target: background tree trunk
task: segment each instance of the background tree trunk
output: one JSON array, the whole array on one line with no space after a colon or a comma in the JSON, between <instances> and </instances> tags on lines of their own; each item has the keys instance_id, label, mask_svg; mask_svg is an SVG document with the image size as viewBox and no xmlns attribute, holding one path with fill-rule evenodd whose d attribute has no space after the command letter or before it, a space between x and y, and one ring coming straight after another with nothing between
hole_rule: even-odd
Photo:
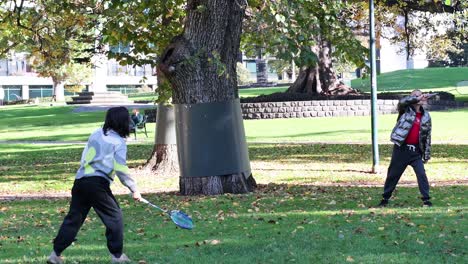
<instances>
[{"instance_id":1,"label":"background tree trunk","mask_svg":"<svg viewBox=\"0 0 468 264\"><path fill-rule=\"evenodd\" d=\"M175 131L174 110L172 106L167 106L160 103L157 110L156 126L155 143L152 154L143 167L146 172L166 177L176 176L179 172L178 163L177 145L175 139ZM158 82L159 84L159 77Z\"/></svg>"},{"instance_id":2,"label":"background tree trunk","mask_svg":"<svg viewBox=\"0 0 468 264\"><path fill-rule=\"evenodd\" d=\"M286 92L291 93L308 93L328 95L337 95L356 94L357 91L345 85L338 80L336 73L333 68L331 55L332 49L329 41L323 39L319 41L319 45L312 47L312 49L318 57L316 65L312 66L304 67L300 70L298 78L295 81Z\"/></svg>"},{"instance_id":3,"label":"background tree trunk","mask_svg":"<svg viewBox=\"0 0 468 264\"><path fill-rule=\"evenodd\" d=\"M173 39L161 59L159 66L161 71L170 83L173 90L173 103L178 104L191 104L232 101L238 97L236 73L236 60L239 49L242 20L245 6L241 6L242 1L222 0L189 0L187 4L187 15L183 34ZM213 195L227 192L242 193L252 191L255 186L255 179L250 175L245 176L240 173L228 175L208 175L204 177L180 177L180 193L187 195L200 194Z\"/></svg>"},{"instance_id":4,"label":"background tree trunk","mask_svg":"<svg viewBox=\"0 0 468 264\"><path fill-rule=\"evenodd\" d=\"M178 175L179 169L178 170L177 144L155 144L151 156L143 167L143 170L147 171L151 171L154 175L170 176L174 176Z\"/></svg>"}]
</instances>

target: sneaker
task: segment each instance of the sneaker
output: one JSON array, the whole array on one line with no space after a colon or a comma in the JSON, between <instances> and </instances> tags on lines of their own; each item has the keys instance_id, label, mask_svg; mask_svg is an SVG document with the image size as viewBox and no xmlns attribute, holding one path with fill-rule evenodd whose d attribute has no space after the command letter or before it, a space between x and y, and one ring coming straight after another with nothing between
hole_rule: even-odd
<instances>
[{"instance_id":1,"label":"sneaker","mask_svg":"<svg viewBox=\"0 0 468 264\"><path fill-rule=\"evenodd\" d=\"M123 254L118 258L111 254L112 258L112 263L128 263L132 261L124 254Z\"/></svg>"},{"instance_id":2,"label":"sneaker","mask_svg":"<svg viewBox=\"0 0 468 264\"><path fill-rule=\"evenodd\" d=\"M386 207L388 205L389 201L388 199L382 199L378 205L378 207Z\"/></svg>"},{"instance_id":3,"label":"sneaker","mask_svg":"<svg viewBox=\"0 0 468 264\"><path fill-rule=\"evenodd\" d=\"M434 206L433 205L432 202L428 201L430 200L426 200L424 201L423 202L423 206L430 207Z\"/></svg>"},{"instance_id":4,"label":"sneaker","mask_svg":"<svg viewBox=\"0 0 468 264\"><path fill-rule=\"evenodd\" d=\"M52 251L52 252L48 258L47 261L48 264L62 264L64 263L62 257L60 256L56 256L58 255L54 252L56 251Z\"/></svg>"}]
</instances>

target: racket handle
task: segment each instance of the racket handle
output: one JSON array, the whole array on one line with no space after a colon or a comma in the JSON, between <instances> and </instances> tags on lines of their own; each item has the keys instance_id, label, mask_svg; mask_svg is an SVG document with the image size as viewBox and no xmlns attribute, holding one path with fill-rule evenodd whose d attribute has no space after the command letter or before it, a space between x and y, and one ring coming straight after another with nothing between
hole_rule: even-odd
<instances>
[{"instance_id":1,"label":"racket handle","mask_svg":"<svg viewBox=\"0 0 468 264\"><path fill-rule=\"evenodd\" d=\"M142 202L146 204L149 204L149 201L142 197L140 200L140 202Z\"/></svg>"}]
</instances>

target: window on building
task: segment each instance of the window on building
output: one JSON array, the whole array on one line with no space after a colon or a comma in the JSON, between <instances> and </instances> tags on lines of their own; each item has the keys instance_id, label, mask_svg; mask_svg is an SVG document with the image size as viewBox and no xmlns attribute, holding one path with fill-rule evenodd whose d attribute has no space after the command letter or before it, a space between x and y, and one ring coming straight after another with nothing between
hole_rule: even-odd
<instances>
[{"instance_id":1,"label":"window on building","mask_svg":"<svg viewBox=\"0 0 468 264\"><path fill-rule=\"evenodd\" d=\"M128 54L130 51L130 44L126 44L120 43L117 45L111 46L110 48L110 52L113 53L117 54L121 53Z\"/></svg>"},{"instance_id":2,"label":"window on building","mask_svg":"<svg viewBox=\"0 0 468 264\"><path fill-rule=\"evenodd\" d=\"M123 94L137 93L141 91L142 87L142 85L107 85L107 91L114 91L119 92Z\"/></svg>"},{"instance_id":3,"label":"window on building","mask_svg":"<svg viewBox=\"0 0 468 264\"><path fill-rule=\"evenodd\" d=\"M22 98L22 86L18 85L5 85L3 86L2 86L4 90L4 96L3 100L6 101L10 101L21 100Z\"/></svg>"},{"instance_id":4,"label":"window on building","mask_svg":"<svg viewBox=\"0 0 468 264\"><path fill-rule=\"evenodd\" d=\"M53 86L49 85L32 85L30 86L29 87L29 97L30 99L38 97L42 98L43 97L52 97L53 93Z\"/></svg>"},{"instance_id":5,"label":"window on building","mask_svg":"<svg viewBox=\"0 0 468 264\"><path fill-rule=\"evenodd\" d=\"M108 76L125 76L123 75L130 76L152 76L152 69L151 65L136 66L126 65L120 65L117 61L113 60L112 60L107 63Z\"/></svg>"},{"instance_id":6,"label":"window on building","mask_svg":"<svg viewBox=\"0 0 468 264\"><path fill-rule=\"evenodd\" d=\"M245 65L247 69L250 73L250 79L252 80L256 80L257 75L256 73L257 71L256 66L256 62L254 61L250 61L246 60L245 63L246 63Z\"/></svg>"},{"instance_id":7,"label":"window on building","mask_svg":"<svg viewBox=\"0 0 468 264\"><path fill-rule=\"evenodd\" d=\"M8 76L8 61L6 59L2 59L1 61L0 59L0 76Z\"/></svg>"}]
</instances>

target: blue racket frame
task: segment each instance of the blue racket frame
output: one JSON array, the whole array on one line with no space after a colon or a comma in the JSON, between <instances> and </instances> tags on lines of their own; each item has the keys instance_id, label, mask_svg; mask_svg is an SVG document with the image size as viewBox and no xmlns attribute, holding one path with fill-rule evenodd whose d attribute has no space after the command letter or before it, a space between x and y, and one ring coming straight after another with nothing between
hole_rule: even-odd
<instances>
[{"instance_id":1,"label":"blue racket frame","mask_svg":"<svg viewBox=\"0 0 468 264\"><path fill-rule=\"evenodd\" d=\"M158 206L150 202L144 198L143 197L140 201L151 206L152 207L157 209L165 213L170 217L174 224L179 227L183 229L187 229L189 230L193 229L193 221L191 217L182 211L178 210L170 210L172 211L165 210Z\"/></svg>"}]
</instances>

